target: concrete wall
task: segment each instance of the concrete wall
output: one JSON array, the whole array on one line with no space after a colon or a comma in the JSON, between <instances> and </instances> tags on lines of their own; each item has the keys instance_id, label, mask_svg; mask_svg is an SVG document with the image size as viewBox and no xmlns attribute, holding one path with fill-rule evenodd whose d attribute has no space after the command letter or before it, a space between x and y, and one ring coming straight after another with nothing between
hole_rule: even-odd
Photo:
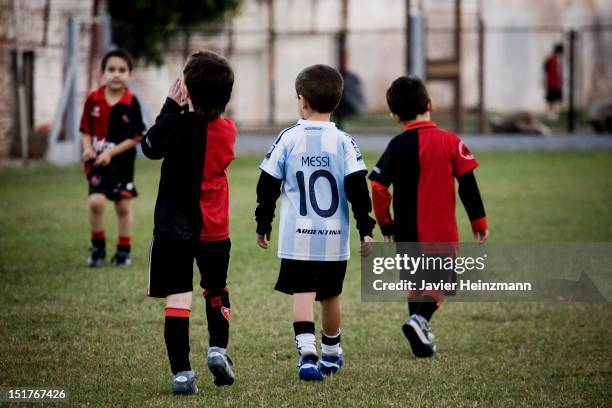
<instances>
[{"instance_id":1,"label":"concrete wall","mask_svg":"<svg viewBox=\"0 0 612 408\"><path fill-rule=\"evenodd\" d=\"M50 11L45 44L44 25L44 0L20 0L19 4L21 11L21 17L19 34L24 51L32 51L34 55L33 107L35 128L52 122L60 96L63 78L64 54L63 50L66 38L67 18L72 15L77 19L80 33L80 56L81 60L78 87L78 94L82 96L87 93L87 56L89 51L90 37L89 27L91 23L93 0L62 0L52 1ZM7 157L12 141L18 140L18 129L16 121L16 109L15 92L16 83L12 66L13 62L12 52L15 48L16 27L12 0L0 0L0 159Z\"/></svg>"},{"instance_id":2,"label":"concrete wall","mask_svg":"<svg viewBox=\"0 0 612 408\"><path fill-rule=\"evenodd\" d=\"M504 112L521 110L542 111L544 107L542 80L542 61L554 43L562 40L562 31L574 27L612 25L612 2L604 0L487 0L482 2L485 21L490 30L486 37L486 105L489 110ZM277 31L275 75L276 122L289 122L296 119L294 78L303 67L316 63L336 64L336 34L340 27L340 0L275 0L275 27ZM348 67L362 78L369 112L386 112L385 91L392 80L404 72L405 32L405 0L349 0ZM81 37L81 66L77 93L83 101L87 92L87 66L93 0L52 0L46 46L42 44L44 0L22 1L22 37L25 48L34 52L34 126L50 124L54 116L62 87L63 55L67 16L74 15L79 22ZM234 32L230 60L236 74L234 93L228 111L243 126L265 124L270 114L268 105L269 89L268 11L265 1L245 0L240 13L230 21ZM612 31L583 31L579 44L577 99L581 107L598 97L612 94ZM11 53L15 38L12 0L0 0L0 157L5 157L15 132L14 78L11 69ZM183 62L182 48L178 42L167 52L164 66L138 66L134 72L133 86L140 94L144 105L153 115L157 113L172 80L180 73ZM463 0L462 68L463 102L468 108L477 104L477 69L476 0ZM452 26L452 0L425 0L425 9L432 32L427 41L429 56L441 58L451 53L450 35L439 32ZM208 48L227 55L230 43L227 34L197 34L192 37L191 50ZM430 92L438 109L449 108L452 95L444 85L430 83ZM544 27L553 29L534 31L507 31L513 27ZM302 31L304 35L287 35L293 31ZM99 85L96 71L92 87Z\"/></svg>"}]
</instances>

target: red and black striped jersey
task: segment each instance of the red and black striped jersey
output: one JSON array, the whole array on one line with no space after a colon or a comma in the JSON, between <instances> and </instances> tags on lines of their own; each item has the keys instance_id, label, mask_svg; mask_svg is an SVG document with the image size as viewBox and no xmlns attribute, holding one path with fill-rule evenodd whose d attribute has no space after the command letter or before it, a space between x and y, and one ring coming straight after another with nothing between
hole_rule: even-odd
<instances>
[{"instance_id":1,"label":"red and black striped jersey","mask_svg":"<svg viewBox=\"0 0 612 408\"><path fill-rule=\"evenodd\" d=\"M422 121L407 125L402 133L391 140L369 177L372 181L374 207L377 220L384 232L385 226L393 223L396 242L459 242L455 213L456 198L455 187L455 178L460 180L478 166L478 161L458 136L451 132L438 128L434 122ZM485 222L484 209L476 186L477 197L464 199L473 204L466 205L473 227L482 228ZM389 208L392 202L393 206L394 220L390 216ZM387 188L393 184L393 199L389 193Z\"/></svg>"},{"instance_id":2,"label":"red and black striped jersey","mask_svg":"<svg viewBox=\"0 0 612 408\"><path fill-rule=\"evenodd\" d=\"M138 98L126 87L120 100L115 105L109 105L105 95L105 86L101 86L89 94L86 100L80 122L80 132L92 136L92 146L96 153L100 153L128 139L134 139L139 142L145 129ZM127 180L133 180L134 164L136 149L132 148L113 157L108 168L121 178Z\"/></svg>"},{"instance_id":3,"label":"red and black striped jersey","mask_svg":"<svg viewBox=\"0 0 612 408\"><path fill-rule=\"evenodd\" d=\"M208 119L191 112L182 112L182 108L171 99L167 98L161 112L141 143L144 155L151 159L163 159L157 200L155 210L155 234L170 235L181 239L207 241L218 241L229 238L229 189L227 177L227 170L234 157L234 148L237 132L234 122L220 117Z\"/></svg>"}]
</instances>

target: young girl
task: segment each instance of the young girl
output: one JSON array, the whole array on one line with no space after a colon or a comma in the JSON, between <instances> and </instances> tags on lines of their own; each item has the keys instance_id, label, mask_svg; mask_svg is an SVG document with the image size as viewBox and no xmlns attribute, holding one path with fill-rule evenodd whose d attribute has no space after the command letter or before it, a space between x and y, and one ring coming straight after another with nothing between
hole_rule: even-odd
<instances>
[{"instance_id":1,"label":"young girl","mask_svg":"<svg viewBox=\"0 0 612 408\"><path fill-rule=\"evenodd\" d=\"M87 266L96 267L101 265L106 255L106 244L104 228L104 212L107 200L114 201L118 222L118 235L117 250L112 259L112 265L119 267L127 267L131 265L130 251L133 222L132 217L131 200L138 195L133 181L136 152L135 147L142 138L144 127L138 100L127 87L127 82L130 78L132 69L132 58L125 50L115 50L107 53L102 60L101 66L104 85L90 93L85 103L80 126L80 130L82 134L83 152L82 158L85 163L85 171L89 186L89 197L88 202L91 233L91 246Z\"/></svg>"}]
</instances>

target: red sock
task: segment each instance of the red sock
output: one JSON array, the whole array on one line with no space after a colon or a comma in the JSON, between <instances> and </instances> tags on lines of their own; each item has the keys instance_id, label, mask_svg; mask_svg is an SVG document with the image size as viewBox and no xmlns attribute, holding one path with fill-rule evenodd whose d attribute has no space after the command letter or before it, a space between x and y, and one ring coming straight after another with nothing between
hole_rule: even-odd
<instances>
[{"instance_id":1,"label":"red sock","mask_svg":"<svg viewBox=\"0 0 612 408\"><path fill-rule=\"evenodd\" d=\"M101 247L105 246L105 234L104 230L100 230L102 231L92 231L91 234L91 240L92 246L97 247Z\"/></svg>"},{"instance_id":2,"label":"red sock","mask_svg":"<svg viewBox=\"0 0 612 408\"><path fill-rule=\"evenodd\" d=\"M126 251L130 251L131 245L131 236L119 236L118 239L117 244L117 248L120 250Z\"/></svg>"}]
</instances>

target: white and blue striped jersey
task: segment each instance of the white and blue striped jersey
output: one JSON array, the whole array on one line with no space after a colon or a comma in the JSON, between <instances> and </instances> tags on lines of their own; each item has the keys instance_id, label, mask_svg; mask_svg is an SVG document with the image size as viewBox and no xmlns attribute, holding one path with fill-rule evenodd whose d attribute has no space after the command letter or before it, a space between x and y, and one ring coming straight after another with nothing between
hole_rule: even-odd
<instances>
[{"instance_id":1,"label":"white and blue striped jersey","mask_svg":"<svg viewBox=\"0 0 612 408\"><path fill-rule=\"evenodd\" d=\"M349 259L349 210L344 188L344 178L348 175L366 169L362 155L352 137L336 128L334 122L299 120L295 125L284 130L278 135L259 168L272 176L283 181L282 185L278 256L287 259L321 261L340 261Z\"/></svg>"}]
</instances>

